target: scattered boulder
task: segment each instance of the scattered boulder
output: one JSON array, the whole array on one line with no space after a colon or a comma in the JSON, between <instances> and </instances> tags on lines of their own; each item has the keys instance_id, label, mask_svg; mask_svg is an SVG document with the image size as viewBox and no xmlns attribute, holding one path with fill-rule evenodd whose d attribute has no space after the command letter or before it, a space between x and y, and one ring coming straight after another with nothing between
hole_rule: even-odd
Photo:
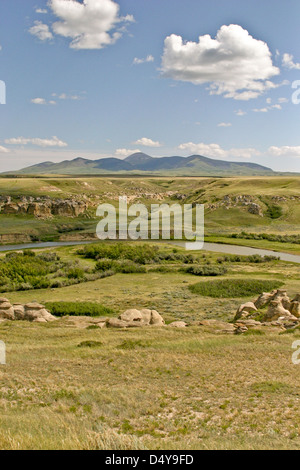
<instances>
[{"instance_id":1,"label":"scattered boulder","mask_svg":"<svg viewBox=\"0 0 300 470\"><path fill-rule=\"evenodd\" d=\"M183 321L175 321L168 325L169 327L176 328L185 328L189 325Z\"/></svg>"},{"instance_id":2,"label":"scattered boulder","mask_svg":"<svg viewBox=\"0 0 300 470\"><path fill-rule=\"evenodd\" d=\"M254 303L257 309L260 309L266 307L270 302L273 299L275 291L271 292L273 293L262 293Z\"/></svg>"},{"instance_id":3,"label":"scattered boulder","mask_svg":"<svg viewBox=\"0 0 300 470\"><path fill-rule=\"evenodd\" d=\"M152 318L152 311L148 309L142 309L140 312L141 316L142 314L142 319L145 324L151 324Z\"/></svg>"},{"instance_id":4,"label":"scattered boulder","mask_svg":"<svg viewBox=\"0 0 300 470\"><path fill-rule=\"evenodd\" d=\"M25 318L25 310L23 305L21 304L15 304L17 303L13 304L14 314L15 319L18 320L24 320Z\"/></svg>"},{"instance_id":5,"label":"scattered boulder","mask_svg":"<svg viewBox=\"0 0 300 470\"><path fill-rule=\"evenodd\" d=\"M142 313L138 310L134 309L131 309L126 311L119 316L119 320L123 321L124 322L141 322L143 321L143 317Z\"/></svg>"},{"instance_id":6,"label":"scattered boulder","mask_svg":"<svg viewBox=\"0 0 300 470\"><path fill-rule=\"evenodd\" d=\"M106 326L109 328L127 328L129 323L116 318L111 318L106 321Z\"/></svg>"},{"instance_id":7,"label":"scattered boulder","mask_svg":"<svg viewBox=\"0 0 300 470\"><path fill-rule=\"evenodd\" d=\"M291 320L289 319L297 320L297 318L292 315L289 310L285 309L281 302L281 300L274 300L270 302L269 307L264 319L267 322L278 321L279 319L282 320Z\"/></svg>"},{"instance_id":8,"label":"scattered boulder","mask_svg":"<svg viewBox=\"0 0 300 470\"><path fill-rule=\"evenodd\" d=\"M14 310L12 305L11 304L8 299L4 298L0 298L0 319L5 320L14 320L15 318Z\"/></svg>"},{"instance_id":9,"label":"scattered boulder","mask_svg":"<svg viewBox=\"0 0 300 470\"><path fill-rule=\"evenodd\" d=\"M300 294L297 294L296 296L291 302L290 310L291 314L298 318L300 318Z\"/></svg>"},{"instance_id":10,"label":"scattered boulder","mask_svg":"<svg viewBox=\"0 0 300 470\"><path fill-rule=\"evenodd\" d=\"M235 317L235 320L241 323L241 319L243 320L247 319L253 321L253 316L256 317L259 310L269 307L265 313L260 312L261 322L262 325L276 326L277 328L281 326L287 329L296 327L300 322L300 294L297 294L295 298L291 301L287 294L286 290L277 289L269 293L264 293L259 296L253 304L250 302L239 307ZM244 326L249 326L245 323L244 321ZM250 308L254 306L255 310Z\"/></svg>"},{"instance_id":11,"label":"scattered boulder","mask_svg":"<svg viewBox=\"0 0 300 470\"><path fill-rule=\"evenodd\" d=\"M234 333L237 335L243 334L247 332L248 332L248 327L245 325L241 324L237 324L236 326L235 324L235 329Z\"/></svg>"},{"instance_id":12,"label":"scattered boulder","mask_svg":"<svg viewBox=\"0 0 300 470\"><path fill-rule=\"evenodd\" d=\"M290 310L291 306L291 302L288 296L287 295L287 291L283 290L277 290L273 298L274 301L280 301L281 304L286 310Z\"/></svg>"},{"instance_id":13,"label":"scattered boulder","mask_svg":"<svg viewBox=\"0 0 300 470\"><path fill-rule=\"evenodd\" d=\"M153 310L151 312L151 318L150 325L157 326L165 326L165 322L163 318L157 311Z\"/></svg>"},{"instance_id":14,"label":"scattered boulder","mask_svg":"<svg viewBox=\"0 0 300 470\"><path fill-rule=\"evenodd\" d=\"M291 314L298 318L300 318L300 302L292 302L291 305L290 310Z\"/></svg>"},{"instance_id":15,"label":"scattered boulder","mask_svg":"<svg viewBox=\"0 0 300 470\"><path fill-rule=\"evenodd\" d=\"M254 312L257 312L257 309L254 303L250 302L243 304L238 308L235 319L238 319L242 317L246 317Z\"/></svg>"},{"instance_id":16,"label":"scattered boulder","mask_svg":"<svg viewBox=\"0 0 300 470\"><path fill-rule=\"evenodd\" d=\"M235 332L235 328L233 324L224 322L219 320L210 319L208 320L194 321L190 323L190 326L200 326L205 327L205 328L208 332L212 332L216 334L228 334L233 335Z\"/></svg>"},{"instance_id":17,"label":"scattered boulder","mask_svg":"<svg viewBox=\"0 0 300 470\"><path fill-rule=\"evenodd\" d=\"M165 326L165 322L162 316L158 312L154 310L144 309L140 310L134 309L128 309L117 318L107 319L106 324L107 327L116 328L131 328L136 327L159 326Z\"/></svg>"},{"instance_id":18,"label":"scattered boulder","mask_svg":"<svg viewBox=\"0 0 300 470\"><path fill-rule=\"evenodd\" d=\"M30 321L44 323L48 322L53 321L56 319L50 312L46 310L44 306L37 303L29 303L24 306L24 319Z\"/></svg>"}]
</instances>

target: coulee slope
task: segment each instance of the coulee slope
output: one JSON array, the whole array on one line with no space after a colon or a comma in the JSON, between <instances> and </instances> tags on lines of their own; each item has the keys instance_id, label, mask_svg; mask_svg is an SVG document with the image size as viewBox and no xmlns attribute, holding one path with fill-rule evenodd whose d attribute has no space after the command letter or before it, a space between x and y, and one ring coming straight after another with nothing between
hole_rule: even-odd
<instances>
[{"instance_id":1,"label":"coulee slope","mask_svg":"<svg viewBox=\"0 0 300 470\"><path fill-rule=\"evenodd\" d=\"M45 162L16 171L3 173L6 175L44 175L48 174L59 175L89 175L122 174L140 174L186 176L246 176L273 175L277 174L271 169L254 163L246 162L233 162L213 159L198 155L194 155L187 157L182 157L176 156L168 157L154 158L143 153L136 153L123 160L116 158L107 158L96 160L90 160L82 158L77 158L70 161L67 160L60 163Z\"/></svg>"}]
</instances>

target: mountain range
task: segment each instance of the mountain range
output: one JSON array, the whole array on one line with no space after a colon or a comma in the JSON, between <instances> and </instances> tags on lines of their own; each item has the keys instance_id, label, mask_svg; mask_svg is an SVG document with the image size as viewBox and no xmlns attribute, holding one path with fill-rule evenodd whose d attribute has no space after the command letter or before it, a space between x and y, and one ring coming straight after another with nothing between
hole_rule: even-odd
<instances>
[{"instance_id":1,"label":"mountain range","mask_svg":"<svg viewBox=\"0 0 300 470\"><path fill-rule=\"evenodd\" d=\"M7 173L5 175L97 175L115 174L118 175L123 174L128 175L137 174L171 176L242 176L271 175L276 173L271 169L255 163L243 162L233 162L213 159L199 155L194 155L187 157L174 156L168 157L155 158L143 153L137 152L123 160L116 158L104 158L97 160L91 160L83 158L76 158L73 160L67 160L59 163L45 162L16 171Z\"/></svg>"}]
</instances>

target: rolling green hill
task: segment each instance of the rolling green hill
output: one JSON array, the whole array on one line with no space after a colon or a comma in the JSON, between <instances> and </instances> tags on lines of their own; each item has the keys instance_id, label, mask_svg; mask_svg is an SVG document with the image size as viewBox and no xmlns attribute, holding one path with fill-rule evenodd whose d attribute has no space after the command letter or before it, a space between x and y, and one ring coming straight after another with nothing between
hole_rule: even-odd
<instances>
[{"instance_id":1,"label":"rolling green hill","mask_svg":"<svg viewBox=\"0 0 300 470\"><path fill-rule=\"evenodd\" d=\"M254 163L244 162L231 162L213 159L198 155L193 155L189 157L182 157L176 156L170 157L154 158L143 153L136 153L123 160L116 158L107 158L96 160L90 160L82 158L77 158L73 160L56 163L46 162L25 168L21 170L7 173L7 174L26 175L81 175L130 174L145 174L179 176L230 176L234 175L238 176L275 175L272 169Z\"/></svg>"}]
</instances>

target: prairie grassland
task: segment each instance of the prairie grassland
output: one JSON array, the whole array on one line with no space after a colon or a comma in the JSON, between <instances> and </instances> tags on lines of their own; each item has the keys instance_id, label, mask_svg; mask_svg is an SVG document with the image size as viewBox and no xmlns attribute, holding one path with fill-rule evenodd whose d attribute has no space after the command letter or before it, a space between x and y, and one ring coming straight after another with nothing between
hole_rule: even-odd
<instances>
[{"instance_id":1,"label":"prairie grassland","mask_svg":"<svg viewBox=\"0 0 300 470\"><path fill-rule=\"evenodd\" d=\"M243 231L264 232L275 234L300 234L300 208L299 204L300 188L300 176L290 177L252 177L210 178L192 177L182 178L178 177L114 178L95 177L87 178L42 177L38 178L0 178L0 194L16 200L21 196L44 197L67 199L74 198L89 201L89 209L87 214L75 219L55 216L51 219L42 220L26 214L8 215L1 213L0 235L6 235L7 243L14 243L13 236L17 238L23 236L42 241L63 238L79 239L94 236L97 224L96 206L104 201L117 205L119 196L127 195L130 201L141 202L149 207L151 203L163 202L168 203L198 203L209 205L222 202L223 198L228 195L232 198L245 195L256 198L263 209L264 216L249 213L246 207L222 207L206 211L206 235L224 235ZM274 204L280 207L281 215L274 219L267 214L267 207ZM272 249L273 243L265 241L263 246ZM180 202L175 196L179 194L184 197ZM279 246L284 250L290 251L290 247ZM250 246L257 246L255 240ZM62 233L62 228L67 231ZM293 245L292 250L297 250Z\"/></svg>"},{"instance_id":2,"label":"prairie grassland","mask_svg":"<svg viewBox=\"0 0 300 470\"><path fill-rule=\"evenodd\" d=\"M299 331L289 335L267 330L258 335L229 336L215 333L203 327L190 327L181 331L170 327L121 330L87 328L84 320L67 317L47 325L22 322L0 323L0 339L7 344L7 366L0 366L0 449L7 449L188 449L300 449L300 396L299 367L292 364L292 342L300 337ZM113 310L116 316L127 308L150 308L158 310L167 321L209 319L232 320L239 304L250 299L246 297L218 299L193 294L188 287L194 284L215 279L195 276L176 270L172 272L151 272L135 274L117 274L111 277L60 288L2 293L12 302L30 302L81 301L98 302ZM279 261L265 263L229 263L228 273L219 279L256 279L281 281L291 297L299 291L299 266ZM78 259L77 247L55 249L63 261ZM217 263L218 254L201 253L212 266ZM93 266L96 261L81 259L81 263Z\"/></svg>"},{"instance_id":3,"label":"prairie grassland","mask_svg":"<svg viewBox=\"0 0 300 470\"><path fill-rule=\"evenodd\" d=\"M17 323L0 325L0 338L7 343L7 366L0 366L0 449L7 449L250 449L300 449L300 398L299 367L292 364L292 341L298 339L296 335L267 334L260 336L218 336L199 328L176 330L169 328L132 329L127 331L71 328L67 318L48 325ZM85 341L96 341L96 347L78 347Z\"/></svg>"}]
</instances>

